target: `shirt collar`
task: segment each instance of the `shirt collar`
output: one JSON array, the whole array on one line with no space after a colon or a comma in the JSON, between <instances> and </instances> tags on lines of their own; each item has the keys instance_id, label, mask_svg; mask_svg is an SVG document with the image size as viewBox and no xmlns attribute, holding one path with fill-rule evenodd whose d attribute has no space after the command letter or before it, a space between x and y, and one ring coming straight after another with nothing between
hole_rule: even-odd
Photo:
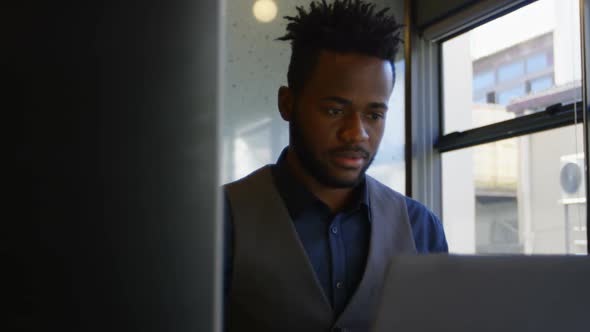
<instances>
[{"instance_id":1,"label":"shirt collar","mask_svg":"<svg viewBox=\"0 0 590 332\"><path fill-rule=\"evenodd\" d=\"M301 183L293 176L287 164L286 157L288 148L284 148L279 157L276 163L272 168L272 172L276 186L285 203L290 215L293 219L306 209L314 205L319 204L327 209L328 207L312 193ZM367 210L368 220L371 221L370 206L370 200L368 186L365 175L363 178L358 188L361 192L359 196L359 200L353 207L360 207Z\"/></svg>"}]
</instances>

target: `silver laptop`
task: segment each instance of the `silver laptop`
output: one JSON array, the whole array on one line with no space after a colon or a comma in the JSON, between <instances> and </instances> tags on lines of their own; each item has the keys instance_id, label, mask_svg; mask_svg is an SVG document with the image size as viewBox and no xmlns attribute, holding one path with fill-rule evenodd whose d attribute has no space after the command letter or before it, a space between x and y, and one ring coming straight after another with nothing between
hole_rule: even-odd
<instances>
[{"instance_id":1,"label":"silver laptop","mask_svg":"<svg viewBox=\"0 0 590 332\"><path fill-rule=\"evenodd\" d=\"M427 255L395 257L390 264L382 293L381 302L372 332L390 332L447 331L460 332L487 331L518 332L529 331L590 332L590 258L586 256L478 256Z\"/></svg>"}]
</instances>

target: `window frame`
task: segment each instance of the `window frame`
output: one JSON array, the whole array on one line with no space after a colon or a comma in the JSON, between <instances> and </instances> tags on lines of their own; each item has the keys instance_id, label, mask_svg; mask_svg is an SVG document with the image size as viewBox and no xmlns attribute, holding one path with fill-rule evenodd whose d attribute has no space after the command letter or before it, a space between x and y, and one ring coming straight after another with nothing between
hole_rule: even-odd
<instances>
[{"instance_id":1,"label":"window frame","mask_svg":"<svg viewBox=\"0 0 590 332\"><path fill-rule=\"evenodd\" d=\"M474 28L536 1L525 0L517 1L495 1L483 0L473 2L461 9L426 26L416 27L411 25L411 17L407 17L411 31L411 70L406 80L411 86L411 91L407 91L410 111L407 110L406 118L411 117L411 141L407 146L411 147L413 154L406 163L412 165L412 171L406 182L414 196L432 208L435 213L442 215L442 175L441 154L447 152L513 137L536 133L575 124L581 119L584 130L583 148L585 155L589 156L588 150L590 133L587 119L588 113L587 101L590 97L590 91L587 85L587 73L590 69L590 65L587 56L590 52L590 0L580 0L580 12L582 48L582 101L566 104L556 104L547 107L542 111L501 122L460 132L444 133L442 66L442 43ZM586 188L590 188L588 158L585 158ZM590 204L586 204L587 216L587 240L590 240L590 232L588 220L590 213ZM412 6L412 2L406 0L406 6ZM412 108L420 112L411 112ZM414 12L418 9L412 8ZM526 60L524 64L526 70Z\"/></svg>"}]
</instances>

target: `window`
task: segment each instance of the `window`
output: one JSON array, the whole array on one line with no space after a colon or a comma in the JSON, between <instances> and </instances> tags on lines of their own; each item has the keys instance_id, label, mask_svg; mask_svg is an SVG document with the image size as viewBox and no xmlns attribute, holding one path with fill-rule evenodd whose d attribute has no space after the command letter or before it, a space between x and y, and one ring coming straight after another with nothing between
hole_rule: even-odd
<instances>
[{"instance_id":1,"label":"window","mask_svg":"<svg viewBox=\"0 0 590 332\"><path fill-rule=\"evenodd\" d=\"M488 99L487 96L483 95L485 96L480 96L478 99L474 100L474 104L475 103L483 104L488 103Z\"/></svg>"},{"instance_id":2,"label":"window","mask_svg":"<svg viewBox=\"0 0 590 332\"><path fill-rule=\"evenodd\" d=\"M581 93L581 76L579 6L577 1L540 0L441 42L442 62L442 113L441 135L435 146L441 154L442 184L442 215L451 253L490 254L504 253L519 254L587 254L586 204ZM464 91L473 91L470 97Z\"/></svg>"},{"instance_id":3,"label":"window","mask_svg":"<svg viewBox=\"0 0 590 332\"><path fill-rule=\"evenodd\" d=\"M540 77L542 78L535 79L530 81L530 86L529 91L533 93L543 91L549 89L552 85L553 87L553 81L551 77Z\"/></svg>"},{"instance_id":4,"label":"window","mask_svg":"<svg viewBox=\"0 0 590 332\"><path fill-rule=\"evenodd\" d=\"M487 254L497 253L524 254L544 254L559 253L582 254L586 252L586 217L584 184L582 180L583 158L578 149L582 144L583 134L581 125L574 125L475 146L442 154L444 208L443 218L450 248L452 252ZM562 142L561 146L552 147L556 142Z\"/></svg>"},{"instance_id":5,"label":"window","mask_svg":"<svg viewBox=\"0 0 590 332\"><path fill-rule=\"evenodd\" d=\"M547 60L547 55L543 53L539 53L541 54L535 54L531 56L528 57L526 61L527 73L534 73L540 71L549 67L549 64Z\"/></svg>"},{"instance_id":6,"label":"window","mask_svg":"<svg viewBox=\"0 0 590 332\"><path fill-rule=\"evenodd\" d=\"M521 85L514 87L507 90L498 92L498 104L502 105L506 105L511 101L514 99L522 96L525 95L525 90L526 90L524 85Z\"/></svg>"},{"instance_id":7,"label":"window","mask_svg":"<svg viewBox=\"0 0 590 332\"><path fill-rule=\"evenodd\" d=\"M504 81L508 81L522 76L524 72L524 67L522 62L515 62L517 63L512 63L506 64L500 67L498 71L498 77L500 82Z\"/></svg>"},{"instance_id":8,"label":"window","mask_svg":"<svg viewBox=\"0 0 590 332\"><path fill-rule=\"evenodd\" d=\"M493 85L495 80L494 73L495 72L487 71L489 72L480 73L474 76L473 82L474 90L477 90L489 87Z\"/></svg>"}]
</instances>

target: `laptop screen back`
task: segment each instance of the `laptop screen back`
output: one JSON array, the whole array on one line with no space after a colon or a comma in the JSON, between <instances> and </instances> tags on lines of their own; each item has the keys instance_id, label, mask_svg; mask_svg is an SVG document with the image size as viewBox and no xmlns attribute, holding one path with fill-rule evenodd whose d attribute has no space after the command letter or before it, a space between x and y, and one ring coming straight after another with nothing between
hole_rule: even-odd
<instances>
[{"instance_id":1,"label":"laptop screen back","mask_svg":"<svg viewBox=\"0 0 590 332\"><path fill-rule=\"evenodd\" d=\"M427 255L397 257L392 260L387 274L381 302L373 328L373 332L398 331L449 331L458 332L489 331L518 332L529 331L542 332L549 331L590 332L590 258L578 256L476 256Z\"/></svg>"}]
</instances>

